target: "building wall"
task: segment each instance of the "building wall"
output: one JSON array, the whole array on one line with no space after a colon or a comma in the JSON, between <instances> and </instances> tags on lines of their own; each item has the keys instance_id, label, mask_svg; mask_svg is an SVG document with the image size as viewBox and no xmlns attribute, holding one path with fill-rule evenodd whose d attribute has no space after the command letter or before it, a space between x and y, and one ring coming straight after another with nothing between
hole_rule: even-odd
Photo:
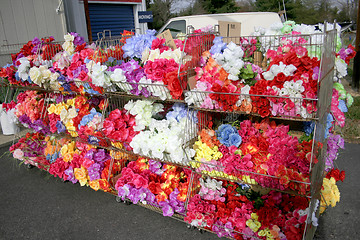
<instances>
[{"instance_id":1,"label":"building wall","mask_svg":"<svg viewBox=\"0 0 360 240\"><path fill-rule=\"evenodd\" d=\"M35 37L43 37L52 36L57 40L63 40L63 35L67 32L66 27L62 2L62 0L1 0L0 3L0 45L18 44L27 42ZM56 12L56 10L60 4L60 11Z\"/></svg>"}]
</instances>

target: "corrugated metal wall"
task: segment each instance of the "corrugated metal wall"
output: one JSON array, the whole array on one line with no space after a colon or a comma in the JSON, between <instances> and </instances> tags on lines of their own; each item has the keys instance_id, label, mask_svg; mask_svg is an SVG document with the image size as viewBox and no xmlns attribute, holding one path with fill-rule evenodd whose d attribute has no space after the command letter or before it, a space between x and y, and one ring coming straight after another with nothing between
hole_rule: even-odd
<instances>
[{"instance_id":1,"label":"corrugated metal wall","mask_svg":"<svg viewBox=\"0 0 360 240\"><path fill-rule=\"evenodd\" d=\"M0 0L0 7L1 20L0 29L0 45L12 44L25 43L31 40L35 37L39 37L54 36L56 40L62 40L64 33L64 23L63 12L56 13L56 8L59 6L60 0Z\"/></svg>"},{"instance_id":2,"label":"corrugated metal wall","mask_svg":"<svg viewBox=\"0 0 360 240\"><path fill-rule=\"evenodd\" d=\"M111 4L93 3L89 3L89 12L91 25L92 35L93 40L97 40L97 33L106 30L110 30L112 36L118 36L124 30L135 30L134 15L134 5L126 4Z\"/></svg>"},{"instance_id":3,"label":"corrugated metal wall","mask_svg":"<svg viewBox=\"0 0 360 240\"><path fill-rule=\"evenodd\" d=\"M59 6L60 0L0 0L0 65L2 66L11 61L10 53L15 53L19 51L23 43L26 43L36 37L40 38L49 36L53 36L58 41L62 41L66 30L64 14L62 5L60 5L60 10L59 15L55 9Z\"/></svg>"}]
</instances>

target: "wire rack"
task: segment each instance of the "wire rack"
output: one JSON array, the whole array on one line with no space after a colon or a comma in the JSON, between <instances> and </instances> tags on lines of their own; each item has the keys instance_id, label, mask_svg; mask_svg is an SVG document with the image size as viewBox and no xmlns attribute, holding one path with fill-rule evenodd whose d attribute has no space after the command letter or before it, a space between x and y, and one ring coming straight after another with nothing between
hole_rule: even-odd
<instances>
[{"instance_id":1,"label":"wire rack","mask_svg":"<svg viewBox=\"0 0 360 240\"><path fill-rule=\"evenodd\" d=\"M126 40L126 39L130 38L135 34L131 32L125 33L119 36L113 37L110 30L104 30L103 32L99 32L98 35L98 39L95 43L95 49L93 57L93 59L96 63L100 62L102 64L109 60L110 57L112 59L110 60L125 61L125 59L123 55L124 53L121 47L125 44Z\"/></svg>"},{"instance_id":2,"label":"wire rack","mask_svg":"<svg viewBox=\"0 0 360 240\"><path fill-rule=\"evenodd\" d=\"M262 187L293 194L299 194L310 198L308 220L303 235L303 239L312 239L316 229L311 223L311 217L315 211L317 202L320 198L320 191L324 174L326 147L325 133L326 129L326 120L331 102L334 68L336 36L336 30L325 30L323 34L301 35L263 36L255 37L225 38L224 42L230 42L239 43L245 52L244 56L251 62L256 64L264 70L268 68L269 60L262 54L268 50L277 50L281 43L285 41L297 42L300 38L307 40L301 44L306 48L310 56L320 58L320 67L317 85L317 96L313 98L297 98L285 96L273 96L257 94L228 93L204 91L200 91L195 88L194 81L196 84L195 71L196 67L201 67L201 59L198 53L193 57L195 64L189 64L187 69L179 72L179 77L186 78L188 82L184 97L191 97L193 103L192 107L199 111L197 128L189 124L187 128L188 134L194 138L186 142L185 147L192 147L197 139L198 132L203 128L212 128L212 123L220 119L233 118L230 122L238 119L263 117L257 110L258 105L265 103L270 107L272 103L291 102L300 107L306 105L316 110L303 116L298 112L290 114L274 114L270 113L269 117L283 121L315 121L315 128L313 132L312 146L309 173L305 181L289 180L290 189L284 189L278 177L236 169L236 173L231 175L224 174L224 168L221 164L196 161L189 156L189 161L195 171L201 175L253 185L255 180ZM218 107L209 108L204 106L204 102L207 96L220 102ZM210 49L212 43L204 41L204 45L211 44L204 49ZM318 210L315 216L319 216ZM317 158L318 163L314 164Z\"/></svg>"},{"instance_id":3,"label":"wire rack","mask_svg":"<svg viewBox=\"0 0 360 240\"><path fill-rule=\"evenodd\" d=\"M319 97L312 98L308 97L291 97L285 94L280 96L257 94L242 93L241 89L249 83L249 80L241 80L236 90L225 90L228 92L210 91L201 91L196 88L196 69L201 67L208 55L203 52L209 50L213 45L212 41L214 34L209 33L194 37L190 35L185 42L184 50L187 54L187 58L183 59L184 68L178 70L179 79L185 79L188 83L186 88L184 89L185 97L193 108L200 110L225 112L232 111L241 114L250 114L260 116L269 116L277 118L300 120L319 120L322 111L316 111L320 99L321 104L325 103L323 99L328 97L319 92L319 87L322 81L334 66L334 62L331 56L334 56L334 49L325 50L325 47L333 47L335 42L336 32L333 30L319 34L303 35L282 35L238 37L224 37L223 42L228 42L238 43L244 52L243 59L245 63L256 64L260 68L266 70L269 64L269 59L266 58L265 53L269 50L275 50L287 43L296 44L307 49L309 56L314 57L322 58L322 61L326 61L321 70L316 92L318 93ZM186 52L186 49L191 48L191 43L197 41L190 41L194 38L199 39L201 47L195 50ZM274 105L282 105L285 109L291 105L294 109L291 111L276 111ZM272 110L267 113L261 112L261 109L265 106ZM306 107L313 110L304 110ZM323 83L322 87L328 88ZM327 46L332 42L333 46ZM207 103L211 100L212 104ZM190 57L191 61L187 61Z\"/></svg>"}]
</instances>

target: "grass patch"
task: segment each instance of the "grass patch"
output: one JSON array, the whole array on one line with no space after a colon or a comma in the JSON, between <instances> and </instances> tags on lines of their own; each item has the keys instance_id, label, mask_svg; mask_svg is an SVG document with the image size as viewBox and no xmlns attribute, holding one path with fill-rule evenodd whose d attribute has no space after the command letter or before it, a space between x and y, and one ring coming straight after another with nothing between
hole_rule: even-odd
<instances>
[{"instance_id":1,"label":"grass patch","mask_svg":"<svg viewBox=\"0 0 360 240\"><path fill-rule=\"evenodd\" d=\"M349 108L347 113L345 113L346 120L345 125L345 126L342 131L344 136L344 138L347 142L356 143L360 144L360 96L356 97L354 97L354 101L353 105Z\"/></svg>"},{"instance_id":2,"label":"grass patch","mask_svg":"<svg viewBox=\"0 0 360 240\"><path fill-rule=\"evenodd\" d=\"M352 97L354 98L354 101L351 107L349 108L347 113L345 113L345 117L348 119L355 120L360 120L360 96L356 97Z\"/></svg>"}]
</instances>

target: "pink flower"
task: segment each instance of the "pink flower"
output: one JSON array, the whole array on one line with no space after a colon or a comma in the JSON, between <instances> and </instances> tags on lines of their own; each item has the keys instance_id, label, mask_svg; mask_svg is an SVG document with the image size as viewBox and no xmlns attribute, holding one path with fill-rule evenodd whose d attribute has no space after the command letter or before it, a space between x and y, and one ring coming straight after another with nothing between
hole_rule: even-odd
<instances>
[{"instance_id":1,"label":"pink flower","mask_svg":"<svg viewBox=\"0 0 360 240\"><path fill-rule=\"evenodd\" d=\"M23 160L24 154L24 152L22 150L18 149L16 149L13 153L13 157L20 160Z\"/></svg>"},{"instance_id":2,"label":"pink flower","mask_svg":"<svg viewBox=\"0 0 360 240\"><path fill-rule=\"evenodd\" d=\"M132 181L136 188L138 188L142 187L147 188L148 186L148 179L146 179L142 176L138 174L135 174L134 179L133 177L133 181Z\"/></svg>"}]
</instances>

